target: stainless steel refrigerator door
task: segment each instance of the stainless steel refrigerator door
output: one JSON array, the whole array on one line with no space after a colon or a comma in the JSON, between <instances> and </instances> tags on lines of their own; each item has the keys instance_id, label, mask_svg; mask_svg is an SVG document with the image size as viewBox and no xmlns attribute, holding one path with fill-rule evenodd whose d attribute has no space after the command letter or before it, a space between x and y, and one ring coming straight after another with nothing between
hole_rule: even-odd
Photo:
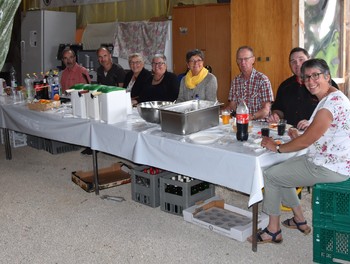
<instances>
[{"instance_id":1,"label":"stainless steel refrigerator door","mask_svg":"<svg viewBox=\"0 0 350 264\"><path fill-rule=\"evenodd\" d=\"M75 40L76 24L76 14L68 12L60 12L44 10L39 11L30 11L26 12L22 21L22 26L21 33L22 39L21 43L22 81L26 74L35 72L36 73L45 72L51 69L57 69L57 66L61 65L61 61L57 60L57 54L58 48L60 43L70 44L74 44Z\"/></svg>"},{"instance_id":2,"label":"stainless steel refrigerator door","mask_svg":"<svg viewBox=\"0 0 350 264\"><path fill-rule=\"evenodd\" d=\"M43 71L43 42L42 19L42 11L33 11L29 12L26 12L24 17L22 21L21 36L21 58L22 76L22 80L24 80L24 76L28 73L31 74L34 72L39 73Z\"/></svg>"}]
</instances>

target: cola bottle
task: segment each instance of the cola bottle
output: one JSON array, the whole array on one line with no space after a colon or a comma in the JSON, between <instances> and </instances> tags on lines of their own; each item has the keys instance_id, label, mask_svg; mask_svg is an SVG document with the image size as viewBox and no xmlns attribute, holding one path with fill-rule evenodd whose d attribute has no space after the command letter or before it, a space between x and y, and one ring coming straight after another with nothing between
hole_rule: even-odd
<instances>
[{"instance_id":1,"label":"cola bottle","mask_svg":"<svg viewBox=\"0 0 350 264\"><path fill-rule=\"evenodd\" d=\"M242 141L246 141L248 140L248 136L249 116L249 110L247 106L243 100L242 100L237 107L236 112L236 119L237 131L236 136L237 140Z\"/></svg>"}]
</instances>

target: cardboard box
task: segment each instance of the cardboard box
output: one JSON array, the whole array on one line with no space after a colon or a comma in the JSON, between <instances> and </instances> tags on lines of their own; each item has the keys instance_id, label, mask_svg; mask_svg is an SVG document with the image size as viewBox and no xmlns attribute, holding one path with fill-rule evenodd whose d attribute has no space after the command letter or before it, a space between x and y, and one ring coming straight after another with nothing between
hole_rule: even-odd
<instances>
[{"instance_id":1,"label":"cardboard box","mask_svg":"<svg viewBox=\"0 0 350 264\"><path fill-rule=\"evenodd\" d=\"M203 227L220 234L242 242L246 240L252 233L252 213L248 211L230 205L224 204L224 201L217 196L215 196L207 200L203 203L192 206L183 211L184 220L197 225ZM258 218L258 228L265 228L268 224L268 215L261 213Z\"/></svg>"},{"instance_id":2,"label":"cardboard box","mask_svg":"<svg viewBox=\"0 0 350 264\"><path fill-rule=\"evenodd\" d=\"M41 111L45 111L49 110L53 108L57 108L60 107L60 101L46 100L41 100L38 102L28 103L27 105L30 110Z\"/></svg>"},{"instance_id":3,"label":"cardboard box","mask_svg":"<svg viewBox=\"0 0 350 264\"><path fill-rule=\"evenodd\" d=\"M114 164L109 167L98 170L99 182L99 190L104 189L126 184L131 182L131 177L130 168L124 163L119 162ZM93 171L73 171L72 174L72 181L78 185L87 192L91 192L95 191L94 176Z\"/></svg>"}]
</instances>

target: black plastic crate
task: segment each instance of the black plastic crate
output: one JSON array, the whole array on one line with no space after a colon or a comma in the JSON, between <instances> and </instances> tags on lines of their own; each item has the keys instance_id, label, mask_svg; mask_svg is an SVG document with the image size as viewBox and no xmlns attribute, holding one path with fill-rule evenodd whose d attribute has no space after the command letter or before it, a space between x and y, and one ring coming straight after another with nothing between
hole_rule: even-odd
<instances>
[{"instance_id":1,"label":"black plastic crate","mask_svg":"<svg viewBox=\"0 0 350 264\"><path fill-rule=\"evenodd\" d=\"M207 200L215 195L215 190L213 185L203 181L198 180L185 176L170 173L170 174L160 177L160 198L161 210L167 212L177 215L182 215L182 211L189 207L194 205L197 202L203 200ZM184 176L186 180L182 180Z\"/></svg>"},{"instance_id":2,"label":"black plastic crate","mask_svg":"<svg viewBox=\"0 0 350 264\"><path fill-rule=\"evenodd\" d=\"M44 148L44 142L45 140L43 138L31 135L27 135L27 145L33 148L40 150Z\"/></svg>"},{"instance_id":3,"label":"black plastic crate","mask_svg":"<svg viewBox=\"0 0 350 264\"><path fill-rule=\"evenodd\" d=\"M50 153L55 155L56 154L67 153L65 152L75 151L79 150L81 147L79 146L61 142L59 141L44 139L43 149Z\"/></svg>"},{"instance_id":4,"label":"black plastic crate","mask_svg":"<svg viewBox=\"0 0 350 264\"><path fill-rule=\"evenodd\" d=\"M159 182L160 177L169 174L169 172L152 167L148 166L139 166L132 169L131 179L131 183L132 199L137 202L147 205L154 208L160 206Z\"/></svg>"}]
</instances>

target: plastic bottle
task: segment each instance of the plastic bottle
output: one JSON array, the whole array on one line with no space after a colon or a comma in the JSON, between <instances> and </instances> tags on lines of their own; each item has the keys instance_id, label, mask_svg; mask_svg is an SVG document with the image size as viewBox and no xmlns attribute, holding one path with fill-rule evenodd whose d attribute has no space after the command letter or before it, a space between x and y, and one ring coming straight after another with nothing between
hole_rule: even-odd
<instances>
[{"instance_id":1,"label":"plastic bottle","mask_svg":"<svg viewBox=\"0 0 350 264\"><path fill-rule=\"evenodd\" d=\"M16 71L15 70L13 66L12 65L10 72L11 84L11 88L14 89L17 87Z\"/></svg>"},{"instance_id":2,"label":"plastic bottle","mask_svg":"<svg viewBox=\"0 0 350 264\"><path fill-rule=\"evenodd\" d=\"M26 76L24 80L25 86L27 93L27 100L29 100L29 101L33 100L34 96L34 85L33 87L34 80L35 79L31 78L29 74L26 74Z\"/></svg>"},{"instance_id":3,"label":"plastic bottle","mask_svg":"<svg viewBox=\"0 0 350 264\"><path fill-rule=\"evenodd\" d=\"M248 140L248 136L249 116L249 110L247 106L243 100L239 103L239 104L236 110L236 119L237 131L236 136L237 140L242 141L246 141Z\"/></svg>"},{"instance_id":4,"label":"plastic bottle","mask_svg":"<svg viewBox=\"0 0 350 264\"><path fill-rule=\"evenodd\" d=\"M14 97L14 99L16 95L17 81L16 76L16 72L13 66L12 66L10 70L10 74L11 86L11 93Z\"/></svg>"}]
</instances>

